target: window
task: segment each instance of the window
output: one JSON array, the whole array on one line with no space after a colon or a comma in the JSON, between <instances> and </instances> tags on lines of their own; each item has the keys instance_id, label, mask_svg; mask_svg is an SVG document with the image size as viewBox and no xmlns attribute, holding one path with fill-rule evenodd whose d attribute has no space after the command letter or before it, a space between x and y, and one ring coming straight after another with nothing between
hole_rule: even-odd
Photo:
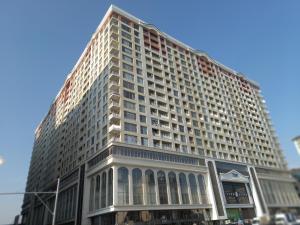
<instances>
[{"instance_id":1,"label":"window","mask_svg":"<svg viewBox=\"0 0 300 225\"><path fill-rule=\"evenodd\" d=\"M110 168L108 174L108 206L111 206L113 203L113 170L114 169Z\"/></svg>"},{"instance_id":2,"label":"window","mask_svg":"<svg viewBox=\"0 0 300 225\"><path fill-rule=\"evenodd\" d=\"M203 175L198 175L199 190L201 195L202 204L207 204L206 188L205 181Z\"/></svg>"},{"instance_id":3,"label":"window","mask_svg":"<svg viewBox=\"0 0 300 225\"><path fill-rule=\"evenodd\" d=\"M123 74L123 78L131 81L134 81L134 76L133 75L129 73L124 71Z\"/></svg>"},{"instance_id":4,"label":"window","mask_svg":"<svg viewBox=\"0 0 300 225\"><path fill-rule=\"evenodd\" d=\"M130 33L131 33L131 28L123 24L121 24L122 29Z\"/></svg>"},{"instance_id":5,"label":"window","mask_svg":"<svg viewBox=\"0 0 300 225\"><path fill-rule=\"evenodd\" d=\"M156 204L156 196L155 187L154 172L152 170L148 169L145 173L146 186L145 190L146 189L145 193L147 194L146 198L147 204Z\"/></svg>"},{"instance_id":6,"label":"window","mask_svg":"<svg viewBox=\"0 0 300 225\"><path fill-rule=\"evenodd\" d=\"M133 66L130 65L126 63L123 63L123 68L129 71L133 71Z\"/></svg>"},{"instance_id":7,"label":"window","mask_svg":"<svg viewBox=\"0 0 300 225\"><path fill-rule=\"evenodd\" d=\"M124 167L122 167L118 169L118 204L123 205L129 204L129 193L128 176L128 169Z\"/></svg>"},{"instance_id":8,"label":"window","mask_svg":"<svg viewBox=\"0 0 300 225\"><path fill-rule=\"evenodd\" d=\"M148 138L141 137L141 145L146 146L148 146Z\"/></svg>"},{"instance_id":9,"label":"window","mask_svg":"<svg viewBox=\"0 0 300 225\"><path fill-rule=\"evenodd\" d=\"M140 122L145 123L146 123L146 116L140 115Z\"/></svg>"},{"instance_id":10,"label":"window","mask_svg":"<svg viewBox=\"0 0 300 225\"><path fill-rule=\"evenodd\" d=\"M184 204L189 204L189 200L188 189L187 182L185 174L181 173L179 175L179 181L181 190L182 202Z\"/></svg>"},{"instance_id":11,"label":"window","mask_svg":"<svg viewBox=\"0 0 300 225\"><path fill-rule=\"evenodd\" d=\"M199 200L198 196L197 185L196 180L194 174L189 174L189 180L191 193L192 201L193 204L199 204Z\"/></svg>"},{"instance_id":12,"label":"window","mask_svg":"<svg viewBox=\"0 0 300 225\"><path fill-rule=\"evenodd\" d=\"M124 93L124 97L134 100L135 98L135 94L131 92L124 90L123 93Z\"/></svg>"},{"instance_id":13,"label":"window","mask_svg":"<svg viewBox=\"0 0 300 225\"><path fill-rule=\"evenodd\" d=\"M144 87L138 86L138 92L143 93L144 93Z\"/></svg>"},{"instance_id":14,"label":"window","mask_svg":"<svg viewBox=\"0 0 300 225\"><path fill-rule=\"evenodd\" d=\"M125 131L135 132L136 133L137 132L137 128L136 124L133 124L125 122Z\"/></svg>"},{"instance_id":15,"label":"window","mask_svg":"<svg viewBox=\"0 0 300 225\"><path fill-rule=\"evenodd\" d=\"M165 173L163 171L159 171L157 174L158 189L159 193L159 200L160 204L168 204L167 189Z\"/></svg>"},{"instance_id":16,"label":"window","mask_svg":"<svg viewBox=\"0 0 300 225\"><path fill-rule=\"evenodd\" d=\"M139 84L143 84L143 78L139 77L137 77L137 80Z\"/></svg>"},{"instance_id":17,"label":"window","mask_svg":"<svg viewBox=\"0 0 300 225\"><path fill-rule=\"evenodd\" d=\"M106 207L106 172L103 172L102 175L101 191L101 206L102 208Z\"/></svg>"},{"instance_id":18,"label":"window","mask_svg":"<svg viewBox=\"0 0 300 225\"><path fill-rule=\"evenodd\" d=\"M139 112L141 112L145 113L145 106L143 105L139 105Z\"/></svg>"},{"instance_id":19,"label":"window","mask_svg":"<svg viewBox=\"0 0 300 225\"><path fill-rule=\"evenodd\" d=\"M135 103L134 103L124 100L124 107L127 109L135 110Z\"/></svg>"},{"instance_id":20,"label":"window","mask_svg":"<svg viewBox=\"0 0 300 225\"><path fill-rule=\"evenodd\" d=\"M127 112L129 111L124 111L124 118L130 120L136 120L136 114L135 113Z\"/></svg>"},{"instance_id":21,"label":"window","mask_svg":"<svg viewBox=\"0 0 300 225\"><path fill-rule=\"evenodd\" d=\"M100 175L97 175L96 179L96 183L95 198L95 209L99 209L100 197Z\"/></svg>"},{"instance_id":22,"label":"window","mask_svg":"<svg viewBox=\"0 0 300 225\"><path fill-rule=\"evenodd\" d=\"M171 204L177 204L179 203L178 192L178 188L177 184L176 175L174 172L169 172L168 178L169 178L170 193L171 197Z\"/></svg>"},{"instance_id":23,"label":"window","mask_svg":"<svg viewBox=\"0 0 300 225\"><path fill-rule=\"evenodd\" d=\"M122 56L123 60L129 63L132 63L133 62L132 57L126 56L128 55L123 54Z\"/></svg>"},{"instance_id":24,"label":"window","mask_svg":"<svg viewBox=\"0 0 300 225\"><path fill-rule=\"evenodd\" d=\"M139 102L145 102L145 97L141 95L138 95Z\"/></svg>"},{"instance_id":25,"label":"window","mask_svg":"<svg viewBox=\"0 0 300 225\"><path fill-rule=\"evenodd\" d=\"M134 205L143 204L143 198L142 181L142 173L140 169L136 168L132 170L132 174L133 190L133 203Z\"/></svg>"},{"instance_id":26,"label":"window","mask_svg":"<svg viewBox=\"0 0 300 225\"><path fill-rule=\"evenodd\" d=\"M126 53L131 55L132 54L132 50L124 46L122 46L122 51Z\"/></svg>"},{"instance_id":27,"label":"window","mask_svg":"<svg viewBox=\"0 0 300 225\"><path fill-rule=\"evenodd\" d=\"M124 80L123 82L123 86L128 89L133 90L134 90L134 84L130 82Z\"/></svg>"},{"instance_id":28,"label":"window","mask_svg":"<svg viewBox=\"0 0 300 225\"><path fill-rule=\"evenodd\" d=\"M125 142L129 144L136 144L137 142L137 137L132 135L129 135L125 134Z\"/></svg>"},{"instance_id":29,"label":"window","mask_svg":"<svg viewBox=\"0 0 300 225\"><path fill-rule=\"evenodd\" d=\"M127 47L132 48L132 43L129 41L125 39L122 39L122 44Z\"/></svg>"},{"instance_id":30,"label":"window","mask_svg":"<svg viewBox=\"0 0 300 225\"><path fill-rule=\"evenodd\" d=\"M143 126L140 127L141 131L140 130L141 134L145 134L146 136L147 132L147 127Z\"/></svg>"},{"instance_id":31,"label":"window","mask_svg":"<svg viewBox=\"0 0 300 225\"><path fill-rule=\"evenodd\" d=\"M91 180L90 187L90 197L89 206L89 210L92 211L94 210L94 202L95 186L95 181L94 176Z\"/></svg>"}]
</instances>

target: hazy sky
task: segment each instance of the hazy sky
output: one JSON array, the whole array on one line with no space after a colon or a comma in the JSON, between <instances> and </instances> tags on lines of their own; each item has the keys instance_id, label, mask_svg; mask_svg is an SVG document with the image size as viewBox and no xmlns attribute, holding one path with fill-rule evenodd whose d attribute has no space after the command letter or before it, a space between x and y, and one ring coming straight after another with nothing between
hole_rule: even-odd
<instances>
[{"instance_id":1,"label":"hazy sky","mask_svg":"<svg viewBox=\"0 0 300 225\"><path fill-rule=\"evenodd\" d=\"M163 31L197 49L203 50L216 59L226 65L245 74L249 78L257 81L260 85L290 167L300 167L300 159L291 141L292 137L300 134L300 56L300 2L272 0L266 1L243 1L237 0L219 1L215 0L173 1L153 0L149 1L133 0L114 1L96 0L34 0L0 0L0 155L4 157L5 163L0 166L0 192L13 191L24 191L31 154L35 128L47 112L51 102L56 95L68 73L72 68L108 8L112 3L120 7L147 22L154 24ZM0 196L0 224L11 222L20 209L22 197L6 196Z\"/></svg>"}]
</instances>

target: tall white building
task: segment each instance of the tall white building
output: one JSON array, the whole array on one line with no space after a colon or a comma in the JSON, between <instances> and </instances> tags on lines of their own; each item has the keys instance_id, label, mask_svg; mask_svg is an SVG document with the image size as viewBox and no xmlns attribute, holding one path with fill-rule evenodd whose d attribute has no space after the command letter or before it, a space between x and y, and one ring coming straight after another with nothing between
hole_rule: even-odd
<instances>
[{"instance_id":1,"label":"tall white building","mask_svg":"<svg viewBox=\"0 0 300 225\"><path fill-rule=\"evenodd\" d=\"M36 130L35 139L26 190L55 190L57 177L61 178L61 183L58 204L57 224L107 225L116 224L198 224L215 220L246 218L247 219L281 210L291 210L299 207L300 202L293 185L294 180L289 173L258 85L241 74L221 64L203 52L195 50L115 6L111 6L80 57L51 106L49 111ZM51 224L51 216L38 200L29 196L25 196L22 212L24 225ZM54 200L52 196L44 196L44 200L52 207Z\"/></svg>"},{"instance_id":2,"label":"tall white building","mask_svg":"<svg viewBox=\"0 0 300 225\"><path fill-rule=\"evenodd\" d=\"M293 138L292 142L293 141L299 155L300 153L300 136L298 136L294 138Z\"/></svg>"}]
</instances>

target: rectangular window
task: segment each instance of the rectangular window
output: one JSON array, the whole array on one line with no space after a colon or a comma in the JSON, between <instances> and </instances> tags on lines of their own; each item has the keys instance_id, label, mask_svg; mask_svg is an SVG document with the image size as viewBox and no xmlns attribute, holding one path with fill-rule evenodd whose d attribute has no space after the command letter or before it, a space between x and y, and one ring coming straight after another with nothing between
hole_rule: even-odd
<instances>
[{"instance_id":1,"label":"rectangular window","mask_svg":"<svg viewBox=\"0 0 300 225\"><path fill-rule=\"evenodd\" d=\"M136 144L137 142L137 137L132 135L129 135L125 134L124 139L125 137L125 142L131 144Z\"/></svg>"},{"instance_id":2,"label":"rectangular window","mask_svg":"<svg viewBox=\"0 0 300 225\"><path fill-rule=\"evenodd\" d=\"M143 137L141 139L141 145L146 146L148 146L148 139Z\"/></svg>"},{"instance_id":3,"label":"rectangular window","mask_svg":"<svg viewBox=\"0 0 300 225\"><path fill-rule=\"evenodd\" d=\"M129 71L133 71L133 67L131 65L124 63L123 64L123 68Z\"/></svg>"},{"instance_id":4,"label":"rectangular window","mask_svg":"<svg viewBox=\"0 0 300 225\"><path fill-rule=\"evenodd\" d=\"M139 105L139 112L141 112L145 113L145 106L143 105Z\"/></svg>"},{"instance_id":5,"label":"rectangular window","mask_svg":"<svg viewBox=\"0 0 300 225\"><path fill-rule=\"evenodd\" d=\"M137 130L137 126L134 124L129 123L125 122L124 126L125 124L125 131L135 132L136 134Z\"/></svg>"},{"instance_id":6,"label":"rectangular window","mask_svg":"<svg viewBox=\"0 0 300 225\"><path fill-rule=\"evenodd\" d=\"M141 131L140 130L141 134L143 134L147 135L147 127L143 126L140 127Z\"/></svg>"},{"instance_id":7,"label":"rectangular window","mask_svg":"<svg viewBox=\"0 0 300 225\"><path fill-rule=\"evenodd\" d=\"M122 51L126 53L131 55L132 54L132 50L124 46L122 46Z\"/></svg>"},{"instance_id":8,"label":"rectangular window","mask_svg":"<svg viewBox=\"0 0 300 225\"><path fill-rule=\"evenodd\" d=\"M123 53L122 57L124 61L131 63L133 62L133 59L130 57L124 54Z\"/></svg>"},{"instance_id":9,"label":"rectangular window","mask_svg":"<svg viewBox=\"0 0 300 225\"><path fill-rule=\"evenodd\" d=\"M123 78L131 81L134 81L134 76L133 75L129 73L124 71L123 74Z\"/></svg>"},{"instance_id":10,"label":"rectangular window","mask_svg":"<svg viewBox=\"0 0 300 225\"><path fill-rule=\"evenodd\" d=\"M146 123L146 116L140 115L140 122L145 123Z\"/></svg>"},{"instance_id":11,"label":"rectangular window","mask_svg":"<svg viewBox=\"0 0 300 225\"><path fill-rule=\"evenodd\" d=\"M127 111L124 111L124 118L127 119L132 120L136 120L136 115L137 114L133 113Z\"/></svg>"},{"instance_id":12,"label":"rectangular window","mask_svg":"<svg viewBox=\"0 0 300 225\"><path fill-rule=\"evenodd\" d=\"M131 92L125 90L123 91L124 97L134 100L135 98L135 94Z\"/></svg>"},{"instance_id":13,"label":"rectangular window","mask_svg":"<svg viewBox=\"0 0 300 225\"><path fill-rule=\"evenodd\" d=\"M127 81L123 81L123 86L128 89L134 90L134 84L130 82Z\"/></svg>"},{"instance_id":14,"label":"rectangular window","mask_svg":"<svg viewBox=\"0 0 300 225\"><path fill-rule=\"evenodd\" d=\"M127 109L135 110L135 103L134 103L124 100L124 107Z\"/></svg>"}]
</instances>

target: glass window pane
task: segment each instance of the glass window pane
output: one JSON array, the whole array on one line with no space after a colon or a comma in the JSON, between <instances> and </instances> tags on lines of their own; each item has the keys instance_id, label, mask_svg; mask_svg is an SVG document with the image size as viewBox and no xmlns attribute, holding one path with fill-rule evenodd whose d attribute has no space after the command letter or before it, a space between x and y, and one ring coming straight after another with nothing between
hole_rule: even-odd
<instances>
[{"instance_id":1,"label":"glass window pane","mask_svg":"<svg viewBox=\"0 0 300 225\"><path fill-rule=\"evenodd\" d=\"M192 201L193 204L199 204L199 202L198 193L196 180L194 174L189 174L189 180L191 193Z\"/></svg>"},{"instance_id":2,"label":"glass window pane","mask_svg":"<svg viewBox=\"0 0 300 225\"><path fill-rule=\"evenodd\" d=\"M129 194L128 177L128 169L124 167L122 167L118 169L118 204L123 205L125 205L129 203Z\"/></svg>"},{"instance_id":3,"label":"glass window pane","mask_svg":"<svg viewBox=\"0 0 300 225\"><path fill-rule=\"evenodd\" d=\"M184 204L189 204L189 198L188 191L187 182L185 174L181 173L179 175L179 181L181 190L182 202Z\"/></svg>"},{"instance_id":4,"label":"glass window pane","mask_svg":"<svg viewBox=\"0 0 300 225\"><path fill-rule=\"evenodd\" d=\"M198 175L199 190L201 195L202 204L207 204L207 200L206 189L205 181L203 175Z\"/></svg>"},{"instance_id":5,"label":"glass window pane","mask_svg":"<svg viewBox=\"0 0 300 225\"><path fill-rule=\"evenodd\" d=\"M166 181L165 173L163 171L159 171L157 174L158 188L159 194L159 198L160 204L168 204L167 188Z\"/></svg>"},{"instance_id":6,"label":"glass window pane","mask_svg":"<svg viewBox=\"0 0 300 225\"><path fill-rule=\"evenodd\" d=\"M102 208L106 207L106 172L103 172L102 175L101 190L101 206Z\"/></svg>"},{"instance_id":7,"label":"glass window pane","mask_svg":"<svg viewBox=\"0 0 300 225\"><path fill-rule=\"evenodd\" d=\"M108 206L112 205L113 203L113 170L114 169L110 168L108 174Z\"/></svg>"},{"instance_id":8,"label":"glass window pane","mask_svg":"<svg viewBox=\"0 0 300 225\"><path fill-rule=\"evenodd\" d=\"M176 175L174 172L170 172L168 176L169 180L170 189L171 199L171 203L173 204L177 204L179 203L178 192L178 188L177 184Z\"/></svg>"},{"instance_id":9,"label":"glass window pane","mask_svg":"<svg viewBox=\"0 0 300 225\"><path fill-rule=\"evenodd\" d=\"M132 174L133 190L133 204L143 204L143 198L142 181L142 173L140 169L136 168L132 170Z\"/></svg>"},{"instance_id":10,"label":"glass window pane","mask_svg":"<svg viewBox=\"0 0 300 225\"><path fill-rule=\"evenodd\" d=\"M99 209L100 205L99 202L100 204L100 175L97 175L96 179L96 183L95 198L95 209Z\"/></svg>"},{"instance_id":11,"label":"glass window pane","mask_svg":"<svg viewBox=\"0 0 300 225\"><path fill-rule=\"evenodd\" d=\"M147 196L146 201L147 199L147 204L156 204L156 196L155 187L154 172L151 170L146 170L145 174L146 184L146 192Z\"/></svg>"}]
</instances>

